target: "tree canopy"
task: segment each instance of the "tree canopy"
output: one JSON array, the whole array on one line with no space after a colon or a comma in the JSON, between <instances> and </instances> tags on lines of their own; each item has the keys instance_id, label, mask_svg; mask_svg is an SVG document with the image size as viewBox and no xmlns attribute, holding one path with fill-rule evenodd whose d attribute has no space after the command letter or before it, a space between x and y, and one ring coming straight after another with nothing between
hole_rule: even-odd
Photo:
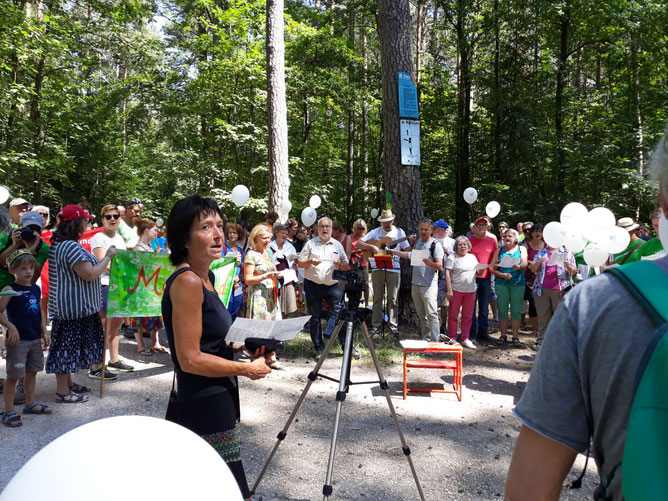
<instances>
[{"instance_id":1,"label":"tree canopy","mask_svg":"<svg viewBox=\"0 0 668 501\"><path fill-rule=\"evenodd\" d=\"M9 0L0 4L0 170L9 192L55 209L63 203L86 201L97 207L138 195L151 216L164 216L177 198L195 192L216 197L230 216L237 216L228 193L238 183L250 187L253 209L265 209L269 194L266 61L265 54L265 0ZM668 120L668 12L660 2L616 0L611 2L523 0L410 0L412 55L420 105L422 202L425 214L466 227L472 212L481 213L490 199L503 205L500 219L549 221L569 201L608 206L618 217L639 215L642 220L656 204L656 192L646 173L649 155ZM291 213L296 218L312 194L320 195L324 204L318 211L349 224L359 216L368 220L371 207L384 208L387 190L382 141L382 78L376 0L285 0L285 59ZM470 209L461 199L462 182L479 190L479 201Z\"/></svg>"}]
</instances>

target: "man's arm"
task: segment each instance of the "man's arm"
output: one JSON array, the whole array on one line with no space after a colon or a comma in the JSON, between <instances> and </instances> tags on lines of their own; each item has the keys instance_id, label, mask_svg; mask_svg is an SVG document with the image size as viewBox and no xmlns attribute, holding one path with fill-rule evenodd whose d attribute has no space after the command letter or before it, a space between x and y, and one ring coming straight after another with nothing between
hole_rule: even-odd
<instances>
[{"instance_id":1,"label":"man's arm","mask_svg":"<svg viewBox=\"0 0 668 501\"><path fill-rule=\"evenodd\" d=\"M563 482L571 468L577 454L575 450L540 434L525 426L522 426L513 454L508 474L505 495L505 501L541 501L558 500L562 489Z\"/></svg>"}]
</instances>

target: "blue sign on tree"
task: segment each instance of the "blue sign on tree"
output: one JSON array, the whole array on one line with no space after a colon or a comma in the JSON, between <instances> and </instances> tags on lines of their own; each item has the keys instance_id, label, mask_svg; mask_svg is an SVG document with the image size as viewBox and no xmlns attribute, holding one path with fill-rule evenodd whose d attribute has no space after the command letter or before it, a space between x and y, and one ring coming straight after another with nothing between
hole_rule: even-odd
<instances>
[{"instance_id":1,"label":"blue sign on tree","mask_svg":"<svg viewBox=\"0 0 668 501\"><path fill-rule=\"evenodd\" d=\"M399 107L399 116L402 118L419 118L418 108L417 91L415 86L412 82L408 73L404 72L398 72Z\"/></svg>"}]
</instances>

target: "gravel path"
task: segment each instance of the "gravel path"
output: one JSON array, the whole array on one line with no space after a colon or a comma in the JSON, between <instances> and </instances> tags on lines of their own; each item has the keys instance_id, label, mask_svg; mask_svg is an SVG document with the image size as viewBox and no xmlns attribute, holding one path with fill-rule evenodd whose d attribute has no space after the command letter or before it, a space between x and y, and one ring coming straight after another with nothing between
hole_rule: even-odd
<instances>
[{"instance_id":1,"label":"gravel path","mask_svg":"<svg viewBox=\"0 0 668 501\"><path fill-rule=\"evenodd\" d=\"M464 390L462 403L452 394L412 394L403 401L401 365L399 361L382 368L426 498L430 500L487 500L502 497L512 450L520 427L511 410L521 394L534 358L534 352L524 348L481 347L478 351L464 351ZM0 425L0 441L3 459L0 463L0 490L32 455L63 433L90 421L114 415L143 415L163 417L172 380L171 361L166 354L141 359L133 354L135 344L123 338L120 353L138 369L133 373L120 375L118 381L105 384L105 396L101 400L97 395L98 383L87 378L85 371L74 377L76 382L95 387L90 401L86 404L66 405L53 402L55 379L42 373L38 375L37 399L52 406L54 413L50 416L25 416L23 427L12 430ZM399 501L419 498L407 461L403 454L384 396L377 384L354 385L343 405L333 473L334 499ZM314 500L322 498L334 420L336 383L318 379L313 385L258 490L264 500ZM302 355L282 358L283 369L260 381L241 380L243 445L242 452L249 482L253 483L307 382L306 378L315 363ZM563 490L562 500L590 499L598 477L591 461L580 490ZM352 381L376 380L375 370L367 361L354 361ZM408 380L427 384L446 382L436 371L413 369ZM330 356L323 366L323 373L338 378L342 358ZM147 443L138 445L136 453L165 437L154 437L146 430ZM581 454L569 479L575 478L585 463ZM122 478L122 459L116 458L118 478ZM0 363L0 374L6 374L3 359Z\"/></svg>"}]
</instances>

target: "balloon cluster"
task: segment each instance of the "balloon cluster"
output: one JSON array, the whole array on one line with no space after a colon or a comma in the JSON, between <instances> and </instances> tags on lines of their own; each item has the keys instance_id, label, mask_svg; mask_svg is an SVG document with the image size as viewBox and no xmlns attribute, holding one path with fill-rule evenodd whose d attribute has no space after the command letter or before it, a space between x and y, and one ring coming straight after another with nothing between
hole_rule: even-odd
<instances>
[{"instance_id":1,"label":"balloon cluster","mask_svg":"<svg viewBox=\"0 0 668 501\"><path fill-rule=\"evenodd\" d=\"M317 219L317 214L316 209L320 207L322 202L321 198L317 195L312 195L309 200L309 206L304 208L301 214L301 219L303 224L308 227L313 225Z\"/></svg>"},{"instance_id":2,"label":"balloon cluster","mask_svg":"<svg viewBox=\"0 0 668 501\"><path fill-rule=\"evenodd\" d=\"M629 245L630 237L628 231L616 226L614 214L608 209L604 207L596 207L590 211L582 204L574 202L566 205L561 211L560 222L552 221L545 226L543 232L543 238L549 247L558 248L564 246L573 253L583 252L584 261L590 266L595 267L604 265L608 259L609 255L621 252Z\"/></svg>"}]
</instances>

